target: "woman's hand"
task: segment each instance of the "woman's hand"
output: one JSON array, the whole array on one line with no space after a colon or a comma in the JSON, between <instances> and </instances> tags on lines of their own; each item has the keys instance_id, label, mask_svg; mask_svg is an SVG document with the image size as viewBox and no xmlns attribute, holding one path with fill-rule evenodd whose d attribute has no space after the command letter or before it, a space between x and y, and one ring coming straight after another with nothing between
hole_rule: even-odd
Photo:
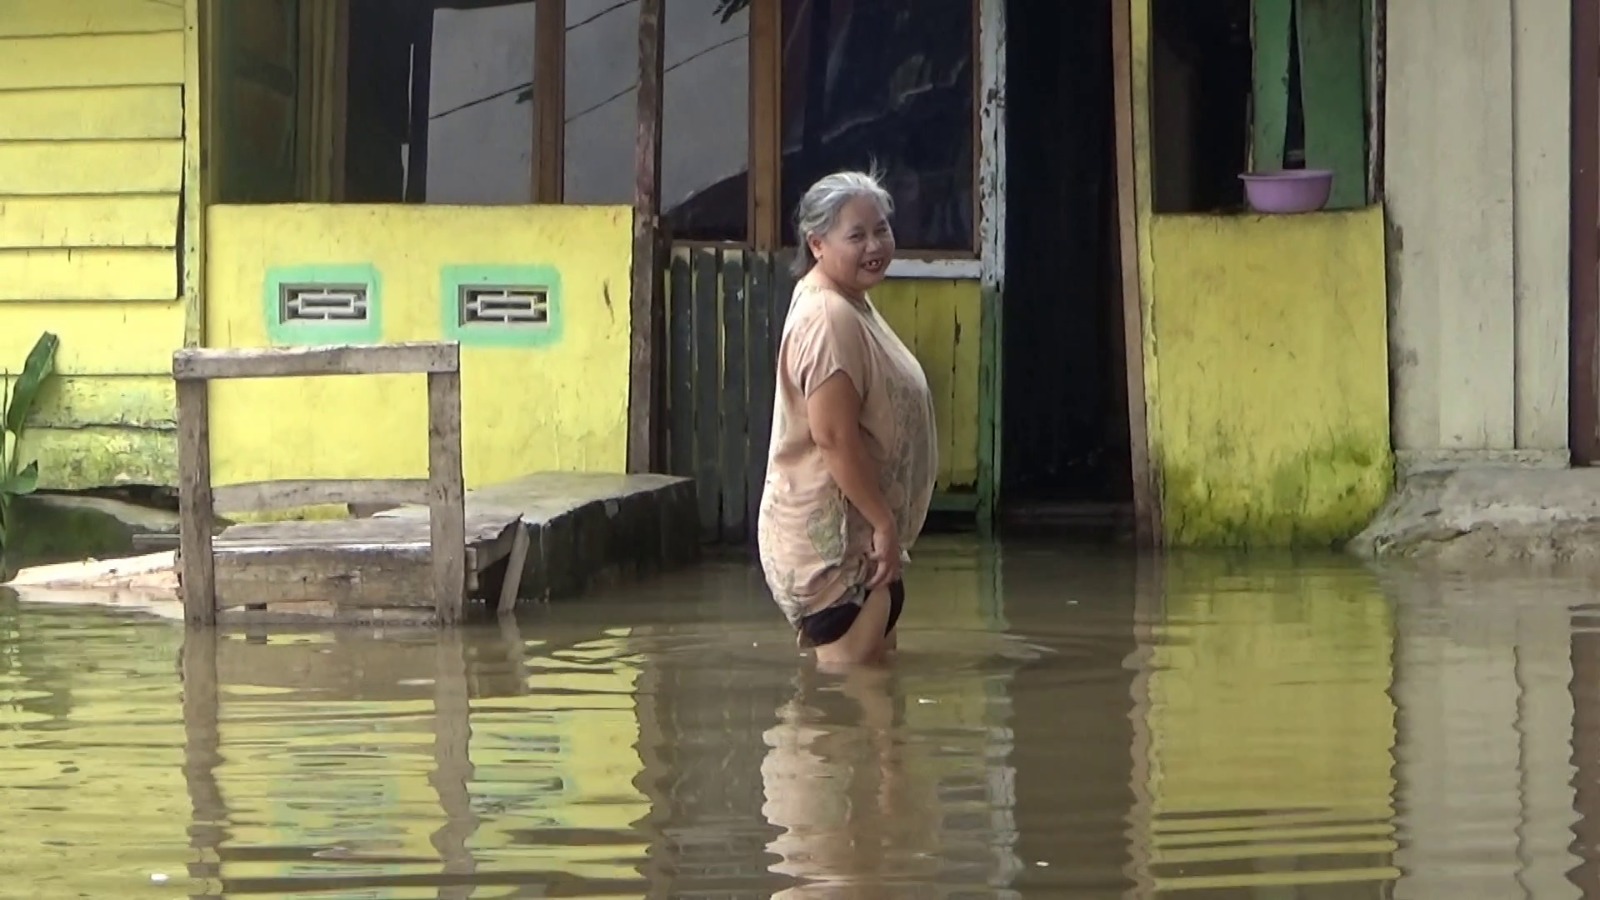
<instances>
[{"instance_id":1,"label":"woman's hand","mask_svg":"<svg viewBox=\"0 0 1600 900\"><path fill-rule=\"evenodd\" d=\"M874 571L867 584L868 590L877 590L900 579L902 570L902 553L900 543L896 529L892 526L874 528L872 543L871 558L874 564Z\"/></svg>"}]
</instances>

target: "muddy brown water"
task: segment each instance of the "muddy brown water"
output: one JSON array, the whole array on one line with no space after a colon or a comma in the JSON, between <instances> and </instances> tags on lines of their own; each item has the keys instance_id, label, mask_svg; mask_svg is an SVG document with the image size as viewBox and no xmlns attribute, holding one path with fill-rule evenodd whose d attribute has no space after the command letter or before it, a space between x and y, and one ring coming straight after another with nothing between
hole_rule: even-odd
<instances>
[{"instance_id":1,"label":"muddy brown water","mask_svg":"<svg viewBox=\"0 0 1600 900\"><path fill-rule=\"evenodd\" d=\"M363 631L185 636L179 625L91 609L24 606L0 597L0 897L1034 897L1471 898L1600 896L1594 857L1600 818L1600 633L1592 586L1575 578L1438 577L1404 569L1369 570L1340 557L1147 557L1033 541L993 546L947 537L926 543L909 574L901 656L889 671L830 678L805 667L752 570L732 562L537 610L515 623L449 632Z\"/></svg>"}]
</instances>

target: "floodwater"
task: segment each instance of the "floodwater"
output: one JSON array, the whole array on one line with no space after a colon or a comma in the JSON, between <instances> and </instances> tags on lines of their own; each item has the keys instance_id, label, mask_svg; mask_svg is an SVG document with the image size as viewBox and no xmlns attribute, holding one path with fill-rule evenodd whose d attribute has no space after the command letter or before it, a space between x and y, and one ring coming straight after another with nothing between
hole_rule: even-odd
<instances>
[{"instance_id":1,"label":"floodwater","mask_svg":"<svg viewBox=\"0 0 1600 900\"><path fill-rule=\"evenodd\" d=\"M189 636L175 625L97 610L0 604L0 896L26 898L939 897L1561 898L1600 894L1600 635L1592 585L1580 580L1437 577L1404 568L1374 572L1341 558L1179 556L1140 560L1109 550L928 540L908 576L901 657L888 672L830 678L807 668L748 567L720 562L650 584L535 610L516 624L442 633L408 631Z\"/></svg>"}]
</instances>

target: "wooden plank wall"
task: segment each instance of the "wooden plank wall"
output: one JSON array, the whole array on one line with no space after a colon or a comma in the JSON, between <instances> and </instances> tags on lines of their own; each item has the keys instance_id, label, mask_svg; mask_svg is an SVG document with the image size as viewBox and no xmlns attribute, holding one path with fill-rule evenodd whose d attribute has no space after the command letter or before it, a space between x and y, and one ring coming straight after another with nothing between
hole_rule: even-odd
<instances>
[{"instance_id":1,"label":"wooden plank wall","mask_svg":"<svg viewBox=\"0 0 1600 900\"><path fill-rule=\"evenodd\" d=\"M734 544L752 540L770 439L777 350L795 279L788 272L790 255L761 253L738 248L678 247L672 253L668 278L667 375L668 471L697 479L703 540ZM894 279L878 287L872 298L884 318L921 361L935 399L936 423L941 442L938 488L945 501L973 498L977 482L980 410L981 296L977 283L950 279Z\"/></svg>"},{"instance_id":2,"label":"wooden plank wall","mask_svg":"<svg viewBox=\"0 0 1600 900\"><path fill-rule=\"evenodd\" d=\"M30 450L41 457L43 482L50 487L84 487L121 481L172 483L173 396L167 373L172 351L183 345L185 314L180 298L180 197L184 175L185 5L124 0L10 0L0 18L0 369L16 369L40 331L51 330L62 337L58 380L30 440Z\"/></svg>"},{"instance_id":3,"label":"wooden plank wall","mask_svg":"<svg viewBox=\"0 0 1600 900\"><path fill-rule=\"evenodd\" d=\"M788 271L790 256L742 250L678 247L672 252L668 282L668 471L696 479L703 541L737 544L752 540L771 432L777 349L794 282Z\"/></svg>"},{"instance_id":4,"label":"wooden plank wall","mask_svg":"<svg viewBox=\"0 0 1600 900\"><path fill-rule=\"evenodd\" d=\"M1571 8L1534 0L1462 0L1458 3L1389 4L1386 34L1385 202L1390 226L1391 361L1395 444L1403 467L1499 462L1565 465L1568 440L1569 128Z\"/></svg>"}]
</instances>

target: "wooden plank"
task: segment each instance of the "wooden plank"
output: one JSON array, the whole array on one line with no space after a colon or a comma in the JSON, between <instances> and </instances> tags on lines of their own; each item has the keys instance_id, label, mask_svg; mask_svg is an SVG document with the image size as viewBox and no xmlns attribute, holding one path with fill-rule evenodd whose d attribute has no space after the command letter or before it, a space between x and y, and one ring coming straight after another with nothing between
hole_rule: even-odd
<instances>
[{"instance_id":1,"label":"wooden plank","mask_svg":"<svg viewBox=\"0 0 1600 900\"><path fill-rule=\"evenodd\" d=\"M428 580L428 554L391 552L384 547L373 547L363 551L332 552L327 549L286 546L271 554L232 554L219 550L217 558L217 609L223 611L245 607L271 607L292 604L326 604L330 610L417 606L436 614L428 592L418 588Z\"/></svg>"},{"instance_id":2,"label":"wooden plank","mask_svg":"<svg viewBox=\"0 0 1600 900\"><path fill-rule=\"evenodd\" d=\"M1566 451L1569 447L1571 336L1575 331L1570 322L1571 269L1570 256L1571 217L1576 195L1571 182L1571 151L1577 131L1571 124L1572 65L1570 31L1573 11L1569 4L1548 5L1534 0L1514 0L1514 201L1514 269L1516 352L1516 448ZM1591 257L1591 270L1600 257Z\"/></svg>"},{"instance_id":3,"label":"wooden plank","mask_svg":"<svg viewBox=\"0 0 1600 900\"><path fill-rule=\"evenodd\" d=\"M178 293L177 260L173 250L106 248L80 250L50 249L0 250L0 301L147 300L176 297Z\"/></svg>"},{"instance_id":4,"label":"wooden plank","mask_svg":"<svg viewBox=\"0 0 1600 900\"><path fill-rule=\"evenodd\" d=\"M1389 264L1391 358L1397 361L1392 380L1393 440L1398 451L1515 449L1515 306L1506 300L1515 295L1515 152L1511 6L1495 0L1462 0L1448 15L1427 5L1387 4L1385 207L1392 237Z\"/></svg>"},{"instance_id":5,"label":"wooden plank","mask_svg":"<svg viewBox=\"0 0 1600 900\"><path fill-rule=\"evenodd\" d=\"M0 197L0 249L86 248L109 247L134 248L176 248L178 240L179 198L174 194L150 195L43 197Z\"/></svg>"},{"instance_id":6,"label":"wooden plank","mask_svg":"<svg viewBox=\"0 0 1600 900\"><path fill-rule=\"evenodd\" d=\"M1569 438L1573 465L1593 465L1600 461L1600 265L1595 264L1600 258L1600 0L1574 0L1572 29L1575 35L1592 35L1594 40L1574 40L1572 50L1571 123L1572 144L1570 153L1572 204L1569 220L1570 279L1569 312L1570 319ZM1588 871L1600 873L1600 859L1585 865ZM1600 820L1589 826L1600 830Z\"/></svg>"},{"instance_id":7,"label":"wooden plank","mask_svg":"<svg viewBox=\"0 0 1600 900\"><path fill-rule=\"evenodd\" d=\"M1288 119L1291 46L1291 29L1295 0L1253 0L1253 116L1249 165L1255 171L1275 171L1283 168Z\"/></svg>"},{"instance_id":8,"label":"wooden plank","mask_svg":"<svg viewBox=\"0 0 1600 900\"><path fill-rule=\"evenodd\" d=\"M795 250L781 250L776 254L773 270L773 306L769 315L771 328L771 346L775 361L781 344L783 330L792 301L798 278L792 270L795 257Z\"/></svg>"},{"instance_id":9,"label":"wooden plank","mask_svg":"<svg viewBox=\"0 0 1600 900\"><path fill-rule=\"evenodd\" d=\"M54 196L80 194L146 194L175 193L182 189L184 152L183 140L93 141L0 143L0 195Z\"/></svg>"},{"instance_id":10,"label":"wooden plank","mask_svg":"<svg viewBox=\"0 0 1600 900\"><path fill-rule=\"evenodd\" d=\"M977 457L979 444L981 347L982 321L981 290L977 285L960 284L953 297L953 383L951 404L952 436L950 443L950 455L942 467L947 471L950 485L960 487L975 487L978 479Z\"/></svg>"},{"instance_id":11,"label":"wooden plank","mask_svg":"<svg viewBox=\"0 0 1600 900\"><path fill-rule=\"evenodd\" d=\"M0 69L0 90L146 85L182 85L184 80L184 34L182 30L139 34L93 34L0 39L0 58L8 63Z\"/></svg>"},{"instance_id":12,"label":"wooden plank","mask_svg":"<svg viewBox=\"0 0 1600 900\"><path fill-rule=\"evenodd\" d=\"M162 0L51 0L47 2L31 2L27 0L9 0L0 14L0 38L10 37L123 33L127 34L182 30L185 23L183 6Z\"/></svg>"},{"instance_id":13,"label":"wooden plank","mask_svg":"<svg viewBox=\"0 0 1600 900\"><path fill-rule=\"evenodd\" d=\"M195 102L183 105L184 150L182 200L182 249L180 290L185 310L184 347L204 345L205 325L204 257L206 224L205 213L212 195L208 187L209 180L204 174L206 125L216 125L217 119L205 119L205 113L215 107L214 90L195 92ZM201 0L185 0L185 85L198 85L207 83L205 49L213 45L206 42L206 25L212 14L208 11L203 13Z\"/></svg>"},{"instance_id":14,"label":"wooden plank","mask_svg":"<svg viewBox=\"0 0 1600 900\"><path fill-rule=\"evenodd\" d=\"M61 338L62 344L57 360L57 372L61 377L126 375L157 376L169 381L172 347L178 346L182 339L183 309L173 299L162 303L0 303L0 360L22 362L41 331L47 328ZM108 396L98 401L102 409L113 407L117 401ZM117 335L117 341L107 341L107 334ZM133 406L125 406L131 416Z\"/></svg>"},{"instance_id":15,"label":"wooden plank","mask_svg":"<svg viewBox=\"0 0 1600 900\"><path fill-rule=\"evenodd\" d=\"M719 533L720 489L718 424L720 407L720 364L717 255L715 250L700 249L693 252L693 323L695 344L694 379L696 418L696 478L702 538L707 542L715 541Z\"/></svg>"},{"instance_id":16,"label":"wooden plank","mask_svg":"<svg viewBox=\"0 0 1600 900\"><path fill-rule=\"evenodd\" d=\"M695 413L693 379L693 357L694 351L692 275L688 250L674 250L671 256L670 294L669 405L669 473L691 477L695 470Z\"/></svg>"},{"instance_id":17,"label":"wooden plank","mask_svg":"<svg viewBox=\"0 0 1600 900\"><path fill-rule=\"evenodd\" d=\"M228 527L215 541L215 554L219 559L229 555L264 559L278 553L315 550L338 553L359 553L380 550L414 559L421 565L427 565L430 551L430 513L427 508L405 507L369 518L280 521L237 524ZM520 518L518 511L497 506L475 507L466 518L464 546L470 548L469 569L480 571L508 554L511 548L510 529Z\"/></svg>"},{"instance_id":18,"label":"wooden plank","mask_svg":"<svg viewBox=\"0 0 1600 900\"><path fill-rule=\"evenodd\" d=\"M745 283L743 251L726 251L721 254L722 341L721 444L721 525L723 542L730 544L742 543L746 537L746 465L749 449L746 433L748 422L748 369L746 351L745 313L748 296Z\"/></svg>"},{"instance_id":19,"label":"wooden plank","mask_svg":"<svg viewBox=\"0 0 1600 900\"><path fill-rule=\"evenodd\" d=\"M142 140L159 139L180 139L183 135L183 115L182 86L161 85L5 92L0 94L0 141Z\"/></svg>"},{"instance_id":20,"label":"wooden plank","mask_svg":"<svg viewBox=\"0 0 1600 900\"><path fill-rule=\"evenodd\" d=\"M256 512L302 508L325 505L381 504L425 504L429 501L428 480L418 479L367 479L357 480L313 479L247 483L213 487L214 509L223 512Z\"/></svg>"},{"instance_id":21,"label":"wooden plank","mask_svg":"<svg viewBox=\"0 0 1600 900\"><path fill-rule=\"evenodd\" d=\"M917 335L916 346L917 356L923 367L934 402L935 424L939 450L938 486L942 491L950 487L949 464L953 457L954 424L952 415L955 383L954 352L955 311L950 300L953 293L950 282L920 283L915 302Z\"/></svg>"},{"instance_id":22,"label":"wooden plank","mask_svg":"<svg viewBox=\"0 0 1600 900\"><path fill-rule=\"evenodd\" d=\"M1136 543L1144 549L1158 545L1162 533L1159 502L1152 473L1147 412L1144 350L1145 336L1139 217L1140 203L1137 161L1137 121L1135 111L1132 0L1114 0L1112 7L1112 42L1118 254L1123 345ZM997 298L986 292L981 301L986 350L992 358L991 368L997 369L1001 310ZM980 496L992 503L999 473L994 464L995 446L985 461L985 443L980 443ZM991 417L1000 391L989 393ZM982 470L987 466L994 477L984 480Z\"/></svg>"},{"instance_id":23,"label":"wooden plank","mask_svg":"<svg viewBox=\"0 0 1600 900\"><path fill-rule=\"evenodd\" d=\"M749 55L750 137L751 161L748 204L750 239L755 250L769 252L778 249L781 242L781 222L784 214L780 199L782 78L781 9L777 3L753 3L748 6L749 24Z\"/></svg>"},{"instance_id":24,"label":"wooden plank","mask_svg":"<svg viewBox=\"0 0 1600 900\"><path fill-rule=\"evenodd\" d=\"M502 617L514 613L531 543L528 526L519 521L514 532L512 548L508 557L505 576L502 582L497 611Z\"/></svg>"},{"instance_id":25,"label":"wooden plank","mask_svg":"<svg viewBox=\"0 0 1600 900\"><path fill-rule=\"evenodd\" d=\"M661 305L655 291L658 239L660 229L662 142L664 27L663 0L639 0L638 64L635 169L633 254L630 332L629 431L627 454L629 473L648 472L655 454L653 415L657 393L654 382L656 376L655 349L660 328Z\"/></svg>"},{"instance_id":26,"label":"wooden plank","mask_svg":"<svg viewBox=\"0 0 1600 900\"><path fill-rule=\"evenodd\" d=\"M214 506L211 482L208 385L204 381L179 384L177 390L179 429L179 455L180 579L186 618L191 624L209 625L214 623L216 610L215 574L212 541L213 515Z\"/></svg>"},{"instance_id":27,"label":"wooden plank","mask_svg":"<svg viewBox=\"0 0 1600 900\"><path fill-rule=\"evenodd\" d=\"M532 82L535 94L534 101L533 170L531 182L534 190L533 202L551 204L563 203L566 108L566 0L536 4Z\"/></svg>"},{"instance_id":28,"label":"wooden plank","mask_svg":"<svg viewBox=\"0 0 1600 900\"><path fill-rule=\"evenodd\" d=\"M115 426L132 429L173 431L176 421L176 399L174 382L166 375L108 376L63 376L58 374L51 379L50 402L40 406L29 420L29 430L49 428L78 429L99 425ZM13 358L0 350L0 360ZM24 334L30 342L35 336Z\"/></svg>"},{"instance_id":29,"label":"wooden plank","mask_svg":"<svg viewBox=\"0 0 1600 900\"><path fill-rule=\"evenodd\" d=\"M428 376L429 494L429 515L433 576L433 596L437 617L444 624L457 623L463 614L467 589L465 498L463 475L459 347L450 345L455 365L448 371L432 371Z\"/></svg>"},{"instance_id":30,"label":"wooden plank","mask_svg":"<svg viewBox=\"0 0 1600 900\"><path fill-rule=\"evenodd\" d=\"M1297 28L1300 56L1300 84L1304 114L1306 165L1334 170L1335 176L1328 209L1358 208L1366 204L1367 169L1362 16L1360 3L1349 0L1297 0ZM1571 10L1561 10L1563 24L1568 20ZM1564 80L1571 75L1563 66L1561 74Z\"/></svg>"},{"instance_id":31,"label":"wooden plank","mask_svg":"<svg viewBox=\"0 0 1600 900\"><path fill-rule=\"evenodd\" d=\"M433 375L458 373L460 368L459 345L453 342L414 342L378 345L354 346L341 345L316 347L215 349L188 348L175 352L173 362L173 377L178 380L333 376L338 375L421 374Z\"/></svg>"},{"instance_id":32,"label":"wooden plank","mask_svg":"<svg viewBox=\"0 0 1600 900\"><path fill-rule=\"evenodd\" d=\"M747 464L747 524L753 535L757 527L760 501L764 486L774 409L776 370L771 338L774 278L772 269L774 262L772 253L756 251L750 254L750 274L748 334L750 431Z\"/></svg>"}]
</instances>

